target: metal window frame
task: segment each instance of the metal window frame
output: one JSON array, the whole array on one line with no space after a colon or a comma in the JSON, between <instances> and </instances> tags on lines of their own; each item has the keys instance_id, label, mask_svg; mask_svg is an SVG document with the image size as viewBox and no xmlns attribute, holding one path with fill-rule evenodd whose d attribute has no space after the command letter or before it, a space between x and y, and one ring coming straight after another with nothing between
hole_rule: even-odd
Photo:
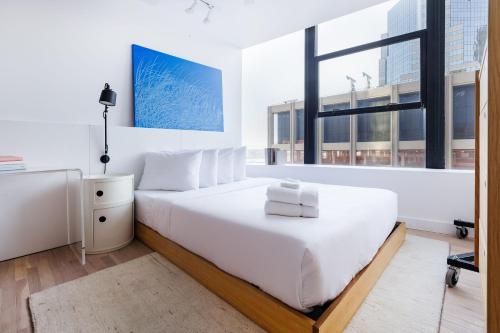
<instances>
[{"instance_id":1,"label":"metal window frame","mask_svg":"<svg viewBox=\"0 0 500 333\"><path fill-rule=\"evenodd\" d=\"M315 60L318 64L318 68L320 62L329 60L361 52L414 40L420 40L420 101L408 103L388 103L387 105L367 107L354 108L343 110L336 110L324 112L318 112L318 117L325 117L371 113L387 112L394 111L399 111L411 109L426 108L427 72L426 65L427 43L427 30L424 29L392 37L387 38L357 46L317 56L315 56Z\"/></svg>"},{"instance_id":2,"label":"metal window frame","mask_svg":"<svg viewBox=\"0 0 500 333\"><path fill-rule=\"evenodd\" d=\"M445 111L444 107L445 71L445 0L427 1L426 15L427 20L425 29L420 30L325 54L317 55L317 26L305 29L305 95L304 110L305 114L304 157L304 163L313 164L317 162L317 157L321 157L317 151L318 147L316 133L317 119L325 117L369 113L399 111L422 108L426 108L426 137L425 141L426 157L426 168L445 169ZM319 112L319 62L376 48L387 46L415 39L420 39L420 86L420 102L399 104L391 103L387 105L325 112Z\"/></svg>"}]
</instances>

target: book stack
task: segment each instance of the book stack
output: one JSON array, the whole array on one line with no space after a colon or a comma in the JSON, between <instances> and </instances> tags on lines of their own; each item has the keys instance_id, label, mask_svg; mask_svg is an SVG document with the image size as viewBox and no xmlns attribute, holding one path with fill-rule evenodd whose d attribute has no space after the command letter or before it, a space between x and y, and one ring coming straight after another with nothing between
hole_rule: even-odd
<instances>
[{"instance_id":1,"label":"book stack","mask_svg":"<svg viewBox=\"0 0 500 333\"><path fill-rule=\"evenodd\" d=\"M16 156L4 156L0 155L0 172L13 171L21 170L25 170L26 168L25 164L22 157Z\"/></svg>"}]
</instances>

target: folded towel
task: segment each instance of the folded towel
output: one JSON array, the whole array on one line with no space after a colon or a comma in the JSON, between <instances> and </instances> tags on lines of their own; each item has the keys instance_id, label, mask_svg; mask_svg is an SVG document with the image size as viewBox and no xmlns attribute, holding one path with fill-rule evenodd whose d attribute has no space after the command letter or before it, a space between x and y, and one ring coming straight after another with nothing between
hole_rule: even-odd
<instances>
[{"instance_id":1,"label":"folded towel","mask_svg":"<svg viewBox=\"0 0 500 333\"><path fill-rule=\"evenodd\" d=\"M283 187L293 189L299 189L300 187L300 182L297 180L289 178L286 179L280 183L280 186Z\"/></svg>"},{"instance_id":2,"label":"folded towel","mask_svg":"<svg viewBox=\"0 0 500 333\"><path fill-rule=\"evenodd\" d=\"M279 186L281 184L273 184L268 187L267 192L267 196L268 200L272 201L276 201L286 203L299 205L300 204L307 206L317 207L319 202L318 197L318 191L316 188L308 186L302 186L298 189L293 189Z\"/></svg>"},{"instance_id":3,"label":"folded towel","mask_svg":"<svg viewBox=\"0 0 500 333\"><path fill-rule=\"evenodd\" d=\"M269 215L277 215L293 217L300 217L317 218L319 215L319 208L315 207L283 203L281 202L270 201L268 200L265 204L265 213Z\"/></svg>"}]
</instances>

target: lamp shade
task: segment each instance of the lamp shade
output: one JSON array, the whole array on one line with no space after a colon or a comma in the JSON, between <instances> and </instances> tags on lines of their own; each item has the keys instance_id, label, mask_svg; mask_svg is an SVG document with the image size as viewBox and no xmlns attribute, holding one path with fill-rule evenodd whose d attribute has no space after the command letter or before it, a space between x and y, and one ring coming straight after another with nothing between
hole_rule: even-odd
<instances>
[{"instance_id":1,"label":"lamp shade","mask_svg":"<svg viewBox=\"0 0 500 333\"><path fill-rule=\"evenodd\" d=\"M116 94L110 87L108 83L106 83L103 90L102 91L99 99L99 103L108 106L115 106L116 102Z\"/></svg>"}]
</instances>

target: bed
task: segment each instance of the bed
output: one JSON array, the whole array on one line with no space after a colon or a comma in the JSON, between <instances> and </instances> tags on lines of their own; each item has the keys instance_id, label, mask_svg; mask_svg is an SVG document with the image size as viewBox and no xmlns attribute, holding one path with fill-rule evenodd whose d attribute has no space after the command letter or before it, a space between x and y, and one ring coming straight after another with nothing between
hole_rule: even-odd
<instances>
[{"instance_id":1,"label":"bed","mask_svg":"<svg viewBox=\"0 0 500 333\"><path fill-rule=\"evenodd\" d=\"M323 307L328 312L334 299L339 299L342 292L359 277L360 273L376 256L387 243L395 229L397 216L397 197L395 193L385 190L317 184L320 201L320 217L315 219L295 218L265 215L263 208L267 186L278 180L265 178L251 178L243 181L192 191L180 192L158 191L135 191L137 230L138 236L151 246L151 238L154 233L157 240L165 239L167 245L203 260L221 272L271 297L275 302L295 315L310 319L305 326L312 325L307 331L312 331L318 320L309 315L311 311ZM257 319L257 323L269 330L280 331L262 323ZM243 311L246 315L255 320L252 315Z\"/></svg>"}]
</instances>

